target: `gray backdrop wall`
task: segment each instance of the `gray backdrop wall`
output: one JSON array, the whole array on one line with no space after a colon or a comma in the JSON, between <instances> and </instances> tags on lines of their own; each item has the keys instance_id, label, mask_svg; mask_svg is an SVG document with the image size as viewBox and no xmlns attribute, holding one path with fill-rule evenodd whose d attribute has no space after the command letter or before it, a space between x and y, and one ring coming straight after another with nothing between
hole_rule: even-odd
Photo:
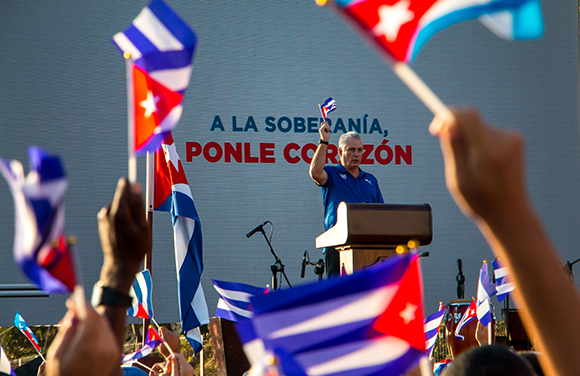
<instances>
[{"instance_id":1,"label":"gray backdrop wall","mask_svg":"<svg viewBox=\"0 0 580 376\"><path fill-rule=\"evenodd\" d=\"M321 192L308 176L308 165L301 153L304 146L319 139L315 130L308 132L308 118L319 117L317 104L332 95L339 107L330 117L336 126L339 117L348 126L348 118L368 125L363 139L375 149L386 139L390 148L408 151L406 158L385 163L386 152L362 167L377 176L387 203L429 203L433 208L434 240L426 249L432 256L422 260L426 314L435 311L439 302L455 298L456 259L463 258L467 297L475 295L481 260L494 257L474 225L460 213L445 188L439 142L426 131L433 116L392 73L381 56L331 9L316 6L314 1L168 1L195 30L199 39L191 82L184 101L184 114L174 134L203 226L205 268L202 281L212 315L218 298L209 278L266 286L270 281L271 255L261 235L247 239L244 234L267 219L274 224L273 247L285 264L292 284L316 280L310 268L304 281L299 278L301 256L306 249L315 261L321 256L313 240L323 232ZM66 197L67 233L76 235L86 290L97 281L102 258L97 234L96 213L111 199L118 178L127 173L125 63L110 41L111 35L127 27L146 1L3 1L0 13L0 157L27 161L26 148L33 144L63 156L70 182ZM578 13L577 2L553 0L543 2L546 30L543 39L525 42L507 42L496 37L477 21L468 21L440 32L425 47L412 67L446 104L478 107L488 122L520 130L526 136L528 179L531 197L564 261L580 258L579 146ZM171 222L169 213L154 214L153 296L157 322L179 322ZM65 312L63 295L46 298L0 299L0 325L11 325L17 308L31 325L56 323ZM26 282L13 262L14 211L8 185L0 182L0 284ZM218 149L239 143L248 145L249 155L240 161L216 154ZM140 157L138 179L145 184L145 159ZM196 144L210 152L195 157ZM370 126L375 120L382 132Z\"/></svg>"}]
</instances>

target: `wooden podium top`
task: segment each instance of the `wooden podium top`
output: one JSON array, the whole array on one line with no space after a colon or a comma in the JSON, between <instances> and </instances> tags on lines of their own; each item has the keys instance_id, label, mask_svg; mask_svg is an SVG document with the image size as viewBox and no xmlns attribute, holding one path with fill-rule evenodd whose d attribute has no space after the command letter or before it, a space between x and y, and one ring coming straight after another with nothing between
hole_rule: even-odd
<instances>
[{"instance_id":1,"label":"wooden podium top","mask_svg":"<svg viewBox=\"0 0 580 376\"><path fill-rule=\"evenodd\" d=\"M385 204L349 204L341 202L337 210L337 221L336 225L316 238L316 248L333 247L342 247L346 246L370 248L393 248L401 244L406 244L410 240L418 240L421 246L430 244L432 240L432 214L429 204L415 205Z\"/></svg>"}]
</instances>

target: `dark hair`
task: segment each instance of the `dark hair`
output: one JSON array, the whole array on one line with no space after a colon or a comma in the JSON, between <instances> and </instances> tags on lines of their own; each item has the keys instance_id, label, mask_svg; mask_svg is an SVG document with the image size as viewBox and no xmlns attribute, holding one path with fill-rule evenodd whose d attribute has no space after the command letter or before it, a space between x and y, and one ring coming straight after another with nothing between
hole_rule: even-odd
<instances>
[{"instance_id":1,"label":"dark hair","mask_svg":"<svg viewBox=\"0 0 580 376\"><path fill-rule=\"evenodd\" d=\"M443 376L536 376L528 362L517 354L511 351L508 347L499 345L487 345L489 346L476 347L460 354L447 368L443 373Z\"/></svg>"}]
</instances>

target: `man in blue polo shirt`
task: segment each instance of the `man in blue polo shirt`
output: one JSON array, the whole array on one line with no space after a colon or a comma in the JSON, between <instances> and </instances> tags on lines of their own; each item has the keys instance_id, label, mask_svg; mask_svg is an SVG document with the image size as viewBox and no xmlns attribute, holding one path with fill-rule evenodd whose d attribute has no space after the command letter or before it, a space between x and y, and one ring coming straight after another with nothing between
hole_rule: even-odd
<instances>
[{"instance_id":1,"label":"man in blue polo shirt","mask_svg":"<svg viewBox=\"0 0 580 376\"><path fill-rule=\"evenodd\" d=\"M309 172L311 177L321 188L323 196L323 204L325 209L324 218L324 227L326 231L336 224L337 206L343 201L347 203L384 203L377 179L372 174L362 171L359 166L361 162L363 153L363 143L360 135L353 131L344 134L339 138L338 151L341 163L336 166L326 166L326 157L330 134L330 128L327 122L323 122L319 130L320 140L312 160ZM325 259L328 277L340 274L339 256L337 251L330 248L325 248Z\"/></svg>"}]
</instances>

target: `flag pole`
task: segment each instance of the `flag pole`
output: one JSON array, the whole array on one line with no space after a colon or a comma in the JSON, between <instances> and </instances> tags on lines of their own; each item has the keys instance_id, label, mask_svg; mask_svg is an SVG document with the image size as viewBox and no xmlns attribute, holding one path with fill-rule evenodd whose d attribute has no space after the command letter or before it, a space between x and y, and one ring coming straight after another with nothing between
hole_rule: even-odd
<instances>
[{"instance_id":1,"label":"flag pole","mask_svg":"<svg viewBox=\"0 0 580 376\"><path fill-rule=\"evenodd\" d=\"M134 149L135 141L133 111L134 104L133 103L133 95L132 64L131 54L128 52L124 52L123 57L125 58L126 68L127 93L128 111L128 178L130 183L133 184L136 182L137 172L137 166L136 157Z\"/></svg>"},{"instance_id":2,"label":"flag pole","mask_svg":"<svg viewBox=\"0 0 580 376\"><path fill-rule=\"evenodd\" d=\"M146 197L147 219L149 230L151 248L147 252L144 258L144 269L149 270L152 280L152 227L153 217L154 193L155 153L147 152L146 167ZM143 319L143 338L145 338L147 329L150 323L150 319Z\"/></svg>"}]
</instances>

